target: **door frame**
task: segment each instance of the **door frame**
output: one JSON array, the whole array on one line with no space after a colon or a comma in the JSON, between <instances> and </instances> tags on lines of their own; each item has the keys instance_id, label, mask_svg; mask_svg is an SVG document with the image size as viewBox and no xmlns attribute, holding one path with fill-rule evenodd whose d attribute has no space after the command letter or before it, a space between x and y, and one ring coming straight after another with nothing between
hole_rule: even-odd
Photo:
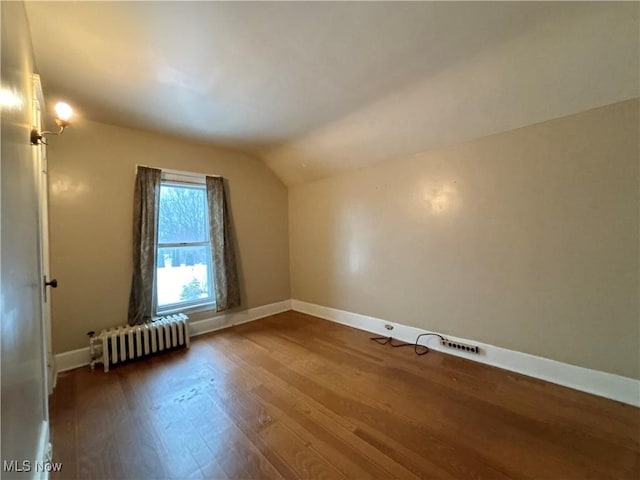
<instances>
[{"instance_id":1,"label":"door frame","mask_svg":"<svg viewBox=\"0 0 640 480\"><path fill-rule=\"evenodd\" d=\"M33 146L34 160L38 174L37 182L39 194L39 216L40 258L41 272L43 276L43 283L45 277L50 280L49 226L48 197L48 164L46 144L41 143ZM57 373L52 346L51 311L51 292L44 293L44 284L41 291L44 357L45 385L48 396L52 394L56 383ZM44 97L39 74L33 74L33 124L39 131L43 131L43 113L45 109Z\"/></svg>"}]
</instances>

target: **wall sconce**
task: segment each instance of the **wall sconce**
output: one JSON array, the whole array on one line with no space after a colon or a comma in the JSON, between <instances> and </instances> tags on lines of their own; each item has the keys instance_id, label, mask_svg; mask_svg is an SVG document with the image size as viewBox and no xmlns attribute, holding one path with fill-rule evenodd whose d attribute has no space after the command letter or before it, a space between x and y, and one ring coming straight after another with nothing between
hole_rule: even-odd
<instances>
[{"instance_id":1,"label":"wall sconce","mask_svg":"<svg viewBox=\"0 0 640 480\"><path fill-rule=\"evenodd\" d=\"M55 105L56 116L55 121L59 128L58 132L43 131L41 132L34 128L32 129L30 134L31 144L35 145L48 143L44 139L46 135L61 135L68 126L70 125L69 120L73 112L71 107L66 103L60 102Z\"/></svg>"}]
</instances>

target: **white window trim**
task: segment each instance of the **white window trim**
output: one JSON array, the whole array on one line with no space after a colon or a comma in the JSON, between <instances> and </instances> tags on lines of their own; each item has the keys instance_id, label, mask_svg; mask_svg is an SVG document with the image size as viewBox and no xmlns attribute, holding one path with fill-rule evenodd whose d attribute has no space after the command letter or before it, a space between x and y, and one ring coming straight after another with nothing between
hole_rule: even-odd
<instances>
[{"instance_id":1,"label":"white window trim","mask_svg":"<svg viewBox=\"0 0 640 480\"><path fill-rule=\"evenodd\" d=\"M168 305L164 308L158 305L157 293L157 277L154 281L154 309L155 315L160 316L178 313L190 313L213 310L216 306L215 291L213 280L213 259L210 257L209 283L212 287L211 297L191 302L182 302L179 304L172 304ZM205 176L201 174L163 169L161 179L161 185L183 185L187 187L194 187L203 188L206 184ZM210 239L208 242L166 243L160 243L156 234L156 258L160 248L167 248L185 246L208 246L211 250L211 244ZM158 260L156 260L156 269L158 268L157 264ZM207 231L208 229L208 217L207 219Z\"/></svg>"},{"instance_id":2,"label":"white window trim","mask_svg":"<svg viewBox=\"0 0 640 480\"><path fill-rule=\"evenodd\" d=\"M196 172L177 170L160 168L160 167L153 166L141 164L135 164L133 175L136 176L138 167L152 168L161 170L163 180L168 176L172 176L178 179L178 181L189 183L189 177L195 181L191 183L197 183L206 184L206 177L214 177L218 178L222 175L206 174Z\"/></svg>"}]
</instances>

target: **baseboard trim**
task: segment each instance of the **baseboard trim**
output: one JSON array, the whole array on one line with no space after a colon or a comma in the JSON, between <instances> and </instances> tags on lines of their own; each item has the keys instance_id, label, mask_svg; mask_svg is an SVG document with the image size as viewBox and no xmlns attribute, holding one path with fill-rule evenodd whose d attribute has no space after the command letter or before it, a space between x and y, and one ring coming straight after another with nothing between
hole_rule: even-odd
<instances>
[{"instance_id":1,"label":"baseboard trim","mask_svg":"<svg viewBox=\"0 0 640 480\"><path fill-rule=\"evenodd\" d=\"M241 311L221 314L205 319L190 323L189 328L192 337L204 334L257 320L275 314L291 310L291 300L282 301Z\"/></svg>"},{"instance_id":2,"label":"baseboard trim","mask_svg":"<svg viewBox=\"0 0 640 480\"><path fill-rule=\"evenodd\" d=\"M446 335L450 340L479 345L482 354L476 355L454 350L444 349L435 338L428 339L428 346L433 349L536 378L560 385L640 407L640 381L610 373L598 371L487 344L468 339ZM253 321L272 315L290 310L294 310L362 330L381 335L389 335L384 324L393 324L393 337L406 342L414 342L416 337L425 330L378 318L323 306L293 299L274 303L237 312L225 313L190 323L190 329L192 337ZM56 374L88 365L90 360L88 347L56 354Z\"/></svg>"},{"instance_id":3,"label":"baseboard trim","mask_svg":"<svg viewBox=\"0 0 640 480\"><path fill-rule=\"evenodd\" d=\"M468 339L446 335L448 339L465 343L471 343L480 347L481 351L480 355L447 349L441 346L435 337L431 337L426 343L429 348L522 374L581 391L640 407L640 381L606 372L598 371L487 344ZM393 337L405 342L413 343L419 334L427 332L425 330L377 318L292 299L290 307L294 310L379 335L388 336L390 332L385 329L385 324L393 325Z\"/></svg>"},{"instance_id":4,"label":"baseboard trim","mask_svg":"<svg viewBox=\"0 0 640 480\"><path fill-rule=\"evenodd\" d=\"M61 353L54 356L56 365L56 385L57 383L57 377L59 373L84 366L89 365L90 359L89 346L84 348L78 349Z\"/></svg>"},{"instance_id":5,"label":"baseboard trim","mask_svg":"<svg viewBox=\"0 0 640 480\"><path fill-rule=\"evenodd\" d=\"M190 322L189 326L190 332L190 336L192 337L257 320L264 317L291 310L291 300L287 300L236 312L220 314L206 319ZM55 355L56 377L58 373L89 365L90 361L89 347L83 348L61 353Z\"/></svg>"}]
</instances>

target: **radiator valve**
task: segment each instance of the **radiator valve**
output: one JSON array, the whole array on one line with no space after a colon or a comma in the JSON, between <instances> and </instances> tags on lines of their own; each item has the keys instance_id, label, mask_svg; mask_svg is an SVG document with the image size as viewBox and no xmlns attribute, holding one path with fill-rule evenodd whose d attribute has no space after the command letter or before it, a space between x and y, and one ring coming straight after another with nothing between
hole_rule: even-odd
<instances>
[{"instance_id":1,"label":"radiator valve","mask_svg":"<svg viewBox=\"0 0 640 480\"><path fill-rule=\"evenodd\" d=\"M94 370L96 363L103 363L103 351L102 343L94 331L90 331L86 334L89 336L89 350L91 359L90 364L91 369Z\"/></svg>"}]
</instances>

